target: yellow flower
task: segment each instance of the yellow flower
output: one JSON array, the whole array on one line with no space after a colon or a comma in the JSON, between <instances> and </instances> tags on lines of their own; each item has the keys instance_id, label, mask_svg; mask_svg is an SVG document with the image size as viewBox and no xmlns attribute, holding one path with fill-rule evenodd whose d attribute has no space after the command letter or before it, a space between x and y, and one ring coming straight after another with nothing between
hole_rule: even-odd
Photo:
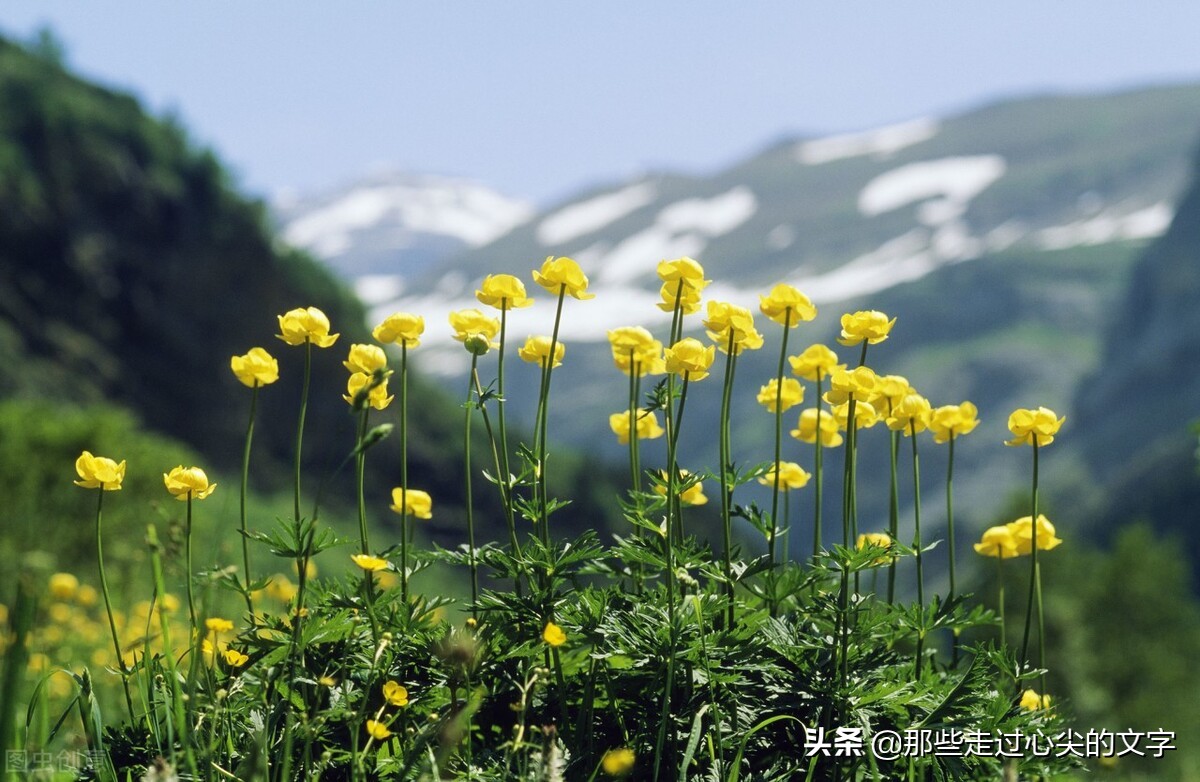
<instances>
[{"instance_id":1,"label":"yellow flower","mask_svg":"<svg viewBox=\"0 0 1200 782\"><path fill-rule=\"evenodd\" d=\"M871 428L882 420L877 410L870 403L858 400L855 404L855 423L856 429L864 429ZM833 406L831 412L839 427L843 430L848 430L849 401Z\"/></svg>"},{"instance_id":2,"label":"yellow flower","mask_svg":"<svg viewBox=\"0 0 1200 782\"><path fill-rule=\"evenodd\" d=\"M731 345L733 355L739 354L745 349L757 349L763 346L763 337L754 327L753 314L747 309L727 302L709 301L707 305L707 317L704 322L708 335L722 352L730 352Z\"/></svg>"},{"instance_id":3,"label":"yellow flower","mask_svg":"<svg viewBox=\"0 0 1200 782\"><path fill-rule=\"evenodd\" d=\"M842 330L838 342L844 345L851 346L861 344L864 340L871 344L876 344L885 340L895 323L896 318L889 319L883 312L871 310L844 314L841 318Z\"/></svg>"},{"instance_id":4,"label":"yellow flower","mask_svg":"<svg viewBox=\"0 0 1200 782\"><path fill-rule=\"evenodd\" d=\"M523 347L518 350L518 354L522 360L545 367L550 353L552 338L548 336L529 336ZM565 352L565 345L561 340L554 343L554 358L552 367L557 367L561 365Z\"/></svg>"},{"instance_id":5,"label":"yellow flower","mask_svg":"<svg viewBox=\"0 0 1200 782\"><path fill-rule=\"evenodd\" d=\"M771 413L785 411L802 402L805 391L798 381L793 378L784 378L781 392L778 378L772 378L767 384L761 387L756 400Z\"/></svg>"},{"instance_id":6,"label":"yellow flower","mask_svg":"<svg viewBox=\"0 0 1200 782\"><path fill-rule=\"evenodd\" d=\"M696 480L678 493L679 499L684 505L697 506L706 504L708 500L703 491L702 481ZM654 491L661 496L666 496L667 474L660 470L659 474L663 482L654 486ZM690 473L684 469L679 469L680 484L687 484Z\"/></svg>"},{"instance_id":7,"label":"yellow flower","mask_svg":"<svg viewBox=\"0 0 1200 782\"><path fill-rule=\"evenodd\" d=\"M184 501L189 499L202 500L209 496L216 487L216 483L210 484L204 471L200 468L195 466L187 468L178 465L168 473L163 475L165 487L177 500Z\"/></svg>"},{"instance_id":8,"label":"yellow flower","mask_svg":"<svg viewBox=\"0 0 1200 782\"><path fill-rule=\"evenodd\" d=\"M788 490L802 488L809 482L811 475L795 462L782 461L777 464L779 479L779 490ZM760 484L770 487L775 487L777 468L773 468L757 479Z\"/></svg>"},{"instance_id":9,"label":"yellow flower","mask_svg":"<svg viewBox=\"0 0 1200 782\"><path fill-rule=\"evenodd\" d=\"M822 344L812 344L797 356L789 357L789 361L793 374L811 381L825 378L838 364L837 356L831 349Z\"/></svg>"},{"instance_id":10,"label":"yellow flower","mask_svg":"<svg viewBox=\"0 0 1200 782\"><path fill-rule=\"evenodd\" d=\"M509 274L487 275L476 294L476 298L483 304L494 307L503 311L518 308L523 308L533 305L533 299L527 296L523 283L515 276Z\"/></svg>"},{"instance_id":11,"label":"yellow flower","mask_svg":"<svg viewBox=\"0 0 1200 782\"><path fill-rule=\"evenodd\" d=\"M663 435L665 430L660 425L654 411L637 408L636 413L636 433L637 439L655 439ZM630 412L627 410L622 412L610 414L609 421L611 430L617 435L619 444L628 444L630 432Z\"/></svg>"},{"instance_id":12,"label":"yellow flower","mask_svg":"<svg viewBox=\"0 0 1200 782\"><path fill-rule=\"evenodd\" d=\"M266 588L267 594L274 599L285 603L290 601L296 596L298 589L296 585L286 576L282 574L277 574L271 578Z\"/></svg>"},{"instance_id":13,"label":"yellow flower","mask_svg":"<svg viewBox=\"0 0 1200 782\"><path fill-rule=\"evenodd\" d=\"M287 344L295 346L310 342L317 347L326 348L332 346L340 334L330 334L330 323L326 315L316 307L294 309L278 317L280 333L276 336Z\"/></svg>"},{"instance_id":14,"label":"yellow flower","mask_svg":"<svg viewBox=\"0 0 1200 782\"><path fill-rule=\"evenodd\" d=\"M1010 531L1016 546L1016 552L1020 555L1028 555L1032 553L1033 541L1033 524L1030 516L1024 516L1006 525ZM1037 545L1039 550L1051 550L1060 545L1063 541L1057 537L1054 525L1043 515L1039 513L1037 527Z\"/></svg>"},{"instance_id":15,"label":"yellow flower","mask_svg":"<svg viewBox=\"0 0 1200 782\"><path fill-rule=\"evenodd\" d=\"M368 719L365 724L365 728L368 733L373 739L381 741L391 737L393 734L385 724L372 719Z\"/></svg>"},{"instance_id":16,"label":"yellow flower","mask_svg":"<svg viewBox=\"0 0 1200 782\"><path fill-rule=\"evenodd\" d=\"M1026 689L1023 693L1019 705L1028 711L1047 710L1051 707L1052 698L1049 694L1043 695L1039 695L1034 689Z\"/></svg>"},{"instance_id":17,"label":"yellow flower","mask_svg":"<svg viewBox=\"0 0 1200 782\"><path fill-rule=\"evenodd\" d=\"M546 290L556 295L564 292L579 300L584 300L594 298L594 294L587 293L588 279L579 266L573 259L566 257L555 258L551 256L544 261L540 271L533 271L533 279Z\"/></svg>"},{"instance_id":18,"label":"yellow flower","mask_svg":"<svg viewBox=\"0 0 1200 782\"><path fill-rule=\"evenodd\" d=\"M414 348L418 346L425 327L424 318L415 314L397 312L386 317L383 322L374 328L372 334L374 339L383 344L392 344L401 345L407 348Z\"/></svg>"},{"instance_id":19,"label":"yellow flower","mask_svg":"<svg viewBox=\"0 0 1200 782\"><path fill-rule=\"evenodd\" d=\"M231 368L237 379L243 384L249 387L263 386L276 382L279 376L277 360L270 355L264 348L254 347L249 350L247 354L240 356L232 356L230 362Z\"/></svg>"},{"instance_id":20,"label":"yellow flower","mask_svg":"<svg viewBox=\"0 0 1200 782\"><path fill-rule=\"evenodd\" d=\"M387 568L389 563L386 559L365 554L353 554L351 558L354 564L365 571L372 572L382 570Z\"/></svg>"},{"instance_id":21,"label":"yellow flower","mask_svg":"<svg viewBox=\"0 0 1200 782\"><path fill-rule=\"evenodd\" d=\"M760 296L760 309L764 315L773 321L789 327L795 327L800 321L812 321L816 316L817 310L808 297L792 286L781 283L774 286L767 296Z\"/></svg>"},{"instance_id":22,"label":"yellow flower","mask_svg":"<svg viewBox=\"0 0 1200 782\"><path fill-rule=\"evenodd\" d=\"M223 653L223 657L226 663L232 667L240 667L246 664L249 656L234 649L226 649Z\"/></svg>"},{"instance_id":23,"label":"yellow flower","mask_svg":"<svg viewBox=\"0 0 1200 782\"><path fill-rule=\"evenodd\" d=\"M689 287L685 285L681 288L679 282L667 282L662 285L660 292L661 301L657 305L659 309L668 312L672 312L678 307L682 314L691 314L699 310L701 301L700 289Z\"/></svg>"},{"instance_id":24,"label":"yellow flower","mask_svg":"<svg viewBox=\"0 0 1200 782\"><path fill-rule=\"evenodd\" d=\"M927 428L931 414L931 405L926 398L916 393L909 393L893 406L891 413L886 419L886 423L889 429L903 432L906 437L922 432Z\"/></svg>"},{"instance_id":25,"label":"yellow flower","mask_svg":"<svg viewBox=\"0 0 1200 782\"><path fill-rule=\"evenodd\" d=\"M715 357L715 346L705 347L698 339L688 337L681 340L671 347L666 349L664 358L666 371L677 374L683 378L692 381L701 380L708 376L708 371Z\"/></svg>"},{"instance_id":26,"label":"yellow flower","mask_svg":"<svg viewBox=\"0 0 1200 782\"><path fill-rule=\"evenodd\" d=\"M350 373L360 373L369 375L378 370L387 369L387 357L380 346L368 344L351 344L348 359L342 363Z\"/></svg>"},{"instance_id":27,"label":"yellow flower","mask_svg":"<svg viewBox=\"0 0 1200 782\"><path fill-rule=\"evenodd\" d=\"M556 647L562 646L566 643L567 637L562 628L553 622L548 622L545 626L542 635L543 641L551 646Z\"/></svg>"},{"instance_id":28,"label":"yellow flower","mask_svg":"<svg viewBox=\"0 0 1200 782\"><path fill-rule=\"evenodd\" d=\"M818 408L810 408L803 411L800 415L797 428L790 431L791 436L806 443L815 443L818 435ZM838 422L832 414L824 410L820 410L819 431L822 446L826 448L836 447L842 444L843 439L839 432Z\"/></svg>"},{"instance_id":29,"label":"yellow flower","mask_svg":"<svg viewBox=\"0 0 1200 782\"><path fill-rule=\"evenodd\" d=\"M382 688L383 695L386 701L392 706L401 707L407 706L409 702L409 694L406 688L395 681L390 680L385 682Z\"/></svg>"},{"instance_id":30,"label":"yellow flower","mask_svg":"<svg viewBox=\"0 0 1200 782\"><path fill-rule=\"evenodd\" d=\"M876 374L869 367L861 366L851 370L839 366L833 368L829 375L830 389L824 394L824 400L831 405L837 405L845 403L853 398L861 402L869 400L873 396L878 379Z\"/></svg>"},{"instance_id":31,"label":"yellow flower","mask_svg":"<svg viewBox=\"0 0 1200 782\"><path fill-rule=\"evenodd\" d=\"M431 519L432 500L427 492L410 488L406 491L400 487L392 489L393 504L389 507L396 513L421 519Z\"/></svg>"},{"instance_id":32,"label":"yellow flower","mask_svg":"<svg viewBox=\"0 0 1200 782\"><path fill-rule=\"evenodd\" d=\"M75 467L80 479L75 481L75 485L87 488L100 488L105 491L120 491L126 468L126 463L123 459L119 464L112 459L105 457L98 457L85 450L76 460Z\"/></svg>"},{"instance_id":33,"label":"yellow flower","mask_svg":"<svg viewBox=\"0 0 1200 782\"><path fill-rule=\"evenodd\" d=\"M233 630L234 625L231 620L215 617L211 617L205 620L206 628L213 633L228 632Z\"/></svg>"},{"instance_id":34,"label":"yellow flower","mask_svg":"<svg viewBox=\"0 0 1200 782\"><path fill-rule=\"evenodd\" d=\"M979 555L1003 559L1018 557L1017 542L1009 525L997 525L989 528L983 532L980 541L974 545L974 549Z\"/></svg>"},{"instance_id":35,"label":"yellow flower","mask_svg":"<svg viewBox=\"0 0 1200 782\"><path fill-rule=\"evenodd\" d=\"M856 542L856 549L861 550L870 545L886 548L890 548L893 542L890 536L886 533L863 533L858 535ZM885 556L873 560L871 564L876 566L889 564L894 558Z\"/></svg>"},{"instance_id":36,"label":"yellow flower","mask_svg":"<svg viewBox=\"0 0 1200 782\"><path fill-rule=\"evenodd\" d=\"M635 766L635 753L629 748L608 749L601 759L601 767L605 774L612 776L622 776L628 774Z\"/></svg>"},{"instance_id":37,"label":"yellow flower","mask_svg":"<svg viewBox=\"0 0 1200 782\"><path fill-rule=\"evenodd\" d=\"M347 384L347 393L342 397L346 402L353 406L361 393L372 381L372 375L357 372L349 376ZM383 378L379 383L369 390L367 397L367 404L377 410L384 410L393 400L395 396L388 395L387 379Z\"/></svg>"},{"instance_id":38,"label":"yellow flower","mask_svg":"<svg viewBox=\"0 0 1200 782\"><path fill-rule=\"evenodd\" d=\"M499 320L486 315L478 309L473 308L450 312L449 317L449 322L454 333L454 339L463 343L469 351L476 355L481 355L489 349L498 347L498 343L494 341L500 330L501 325Z\"/></svg>"},{"instance_id":39,"label":"yellow flower","mask_svg":"<svg viewBox=\"0 0 1200 782\"><path fill-rule=\"evenodd\" d=\"M885 375L876 377L876 383L870 402L881 410L890 410L894 408L909 394L915 392L906 378L898 375Z\"/></svg>"},{"instance_id":40,"label":"yellow flower","mask_svg":"<svg viewBox=\"0 0 1200 782\"><path fill-rule=\"evenodd\" d=\"M49 586L48 590L52 597L59 600L70 600L77 594L79 587L79 582L76 576L72 574L63 572L59 572L52 575L49 580Z\"/></svg>"},{"instance_id":41,"label":"yellow flower","mask_svg":"<svg viewBox=\"0 0 1200 782\"><path fill-rule=\"evenodd\" d=\"M1008 427L1014 435L1014 439L1006 441L1006 445L1012 446L1029 445L1045 446L1051 444L1066 417L1057 418L1055 412L1045 407L1040 407L1035 410L1029 409L1018 409L1011 414L1008 421Z\"/></svg>"},{"instance_id":42,"label":"yellow flower","mask_svg":"<svg viewBox=\"0 0 1200 782\"><path fill-rule=\"evenodd\" d=\"M654 338L647 329L639 326L623 327L607 331L615 366L627 375L634 370L639 377L649 374L662 374L665 370L662 354L663 344Z\"/></svg>"},{"instance_id":43,"label":"yellow flower","mask_svg":"<svg viewBox=\"0 0 1200 782\"><path fill-rule=\"evenodd\" d=\"M704 271L701 265L693 259L688 257L682 257L677 259L660 261L657 267L657 274L664 283L664 289L669 286L674 296L674 291L679 290L679 283L683 282L683 289L698 292L704 289L711 281L704 279Z\"/></svg>"},{"instance_id":44,"label":"yellow flower","mask_svg":"<svg viewBox=\"0 0 1200 782\"><path fill-rule=\"evenodd\" d=\"M977 407L967 400L958 405L946 405L935 408L932 412L928 428L934 433L934 442L939 443L944 443L955 437L967 434L974 430L979 424Z\"/></svg>"}]
</instances>

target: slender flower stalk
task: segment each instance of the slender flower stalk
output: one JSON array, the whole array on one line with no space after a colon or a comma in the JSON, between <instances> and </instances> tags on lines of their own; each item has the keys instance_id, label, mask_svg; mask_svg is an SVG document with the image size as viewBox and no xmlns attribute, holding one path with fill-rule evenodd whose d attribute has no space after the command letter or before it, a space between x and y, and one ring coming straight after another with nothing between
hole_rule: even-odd
<instances>
[{"instance_id":1,"label":"slender flower stalk","mask_svg":"<svg viewBox=\"0 0 1200 782\"><path fill-rule=\"evenodd\" d=\"M1036 611L1038 627L1038 668L1045 669L1045 641L1043 601L1038 552L1041 547L1039 531L1038 495L1039 451L1036 436L1032 442L1033 450L1032 507L1031 517L1033 521L1029 596L1028 601L1022 647L1022 660L1029 660L1028 651L1031 620L1033 616L1036 602ZM1044 673L1040 678L1040 692L1046 692Z\"/></svg>"},{"instance_id":2,"label":"slender flower stalk","mask_svg":"<svg viewBox=\"0 0 1200 782\"><path fill-rule=\"evenodd\" d=\"M548 355L543 364L538 406L536 442L538 466L537 480L541 526L540 531L543 537L543 542L549 545L548 514L547 463L547 437L549 398L555 354L557 349L564 300L568 289L564 285L559 288L555 316Z\"/></svg>"},{"instance_id":3,"label":"slender flower stalk","mask_svg":"<svg viewBox=\"0 0 1200 782\"><path fill-rule=\"evenodd\" d=\"M944 405L932 411L929 426L934 435L934 443L947 443L949 448L947 468L946 493L949 557L949 597L953 597L957 594L956 567L956 546L953 499L953 485L955 442L958 437L972 432L978 426L977 409L971 402L965 401L957 405ZM957 636L954 648L957 656Z\"/></svg>"},{"instance_id":4,"label":"slender flower stalk","mask_svg":"<svg viewBox=\"0 0 1200 782\"><path fill-rule=\"evenodd\" d=\"M117 667L121 674L122 684L130 719L134 719L134 711L128 683L129 672L126 668L111 606L111 599L105 570L102 543L102 513L104 490L102 489L98 494L95 522L95 529L97 561L100 583L117 662Z\"/></svg>"},{"instance_id":5,"label":"slender flower stalk","mask_svg":"<svg viewBox=\"0 0 1200 782\"><path fill-rule=\"evenodd\" d=\"M467 388L467 398L464 407L465 414L463 442L465 505L468 535L468 555L471 583L471 610L472 618L478 619L478 571L476 559L475 531L474 526L474 508L472 486L471 443L472 414L476 404L482 405L482 399L473 402L477 377L478 354L472 353L471 368Z\"/></svg>"},{"instance_id":6,"label":"slender flower stalk","mask_svg":"<svg viewBox=\"0 0 1200 782\"><path fill-rule=\"evenodd\" d=\"M514 555L520 555L520 547L516 531L515 510L512 498L513 485L511 476L510 457L507 435L505 406L506 402L505 381L505 365L507 322L507 315L509 299L502 299L497 367L498 427L499 439L497 468L501 493L501 499ZM520 576L516 580L516 589L520 594Z\"/></svg>"},{"instance_id":7,"label":"slender flower stalk","mask_svg":"<svg viewBox=\"0 0 1200 782\"><path fill-rule=\"evenodd\" d=\"M251 450L254 432L259 385L253 386L243 457L239 501L239 513L243 562L244 594L250 621L254 624L255 618L251 593L251 577L249 547L249 540L247 532L247 505L249 466Z\"/></svg>"},{"instance_id":8,"label":"slender flower stalk","mask_svg":"<svg viewBox=\"0 0 1200 782\"><path fill-rule=\"evenodd\" d=\"M729 334L726 346L726 360L719 425L719 462L723 540L723 551L729 628L733 626L735 610L732 558L732 496L733 488L730 481L733 467L732 463L730 429L729 423L732 391L737 355L734 351L736 337L733 329L729 329ZM774 539L772 535L771 546L773 559Z\"/></svg>"},{"instance_id":9,"label":"slender flower stalk","mask_svg":"<svg viewBox=\"0 0 1200 782\"><path fill-rule=\"evenodd\" d=\"M783 400L785 362L792 315L792 307L786 307L783 326L783 335L776 376L774 451L773 465L778 465L782 457L782 437L783 433L782 416L784 411ZM781 479L780 470L776 469L773 487L771 513L771 535L768 542L769 558L772 574L776 560L776 539L779 533L778 512ZM772 613L777 612L777 605L772 602Z\"/></svg>"},{"instance_id":10,"label":"slender flower stalk","mask_svg":"<svg viewBox=\"0 0 1200 782\"><path fill-rule=\"evenodd\" d=\"M278 361L263 348L255 346L245 355L231 357L230 364L232 372L239 381L252 389L251 401L244 446L239 501L239 513L243 564L244 594L251 623L256 622L250 586L252 578L250 570L249 543L247 532L247 507L249 464L255 425L259 388L278 381Z\"/></svg>"},{"instance_id":11,"label":"slender flower stalk","mask_svg":"<svg viewBox=\"0 0 1200 782\"><path fill-rule=\"evenodd\" d=\"M921 525L920 475L917 439L917 422L914 417L910 422L910 432L912 451L914 499L914 540L915 558L917 573L917 598L919 607L924 611L924 582ZM917 645L915 657L915 669L918 677L921 673L924 638L925 634L923 627L918 632Z\"/></svg>"},{"instance_id":12,"label":"slender flower stalk","mask_svg":"<svg viewBox=\"0 0 1200 782\"><path fill-rule=\"evenodd\" d=\"M901 434L897 431L891 431L889 449L890 473L889 506L889 527L888 531L893 540L898 540L899 510L898 461L899 445ZM896 562L893 558L888 567L888 576L887 599L889 604L894 603L895 597L896 569Z\"/></svg>"},{"instance_id":13,"label":"slender flower stalk","mask_svg":"<svg viewBox=\"0 0 1200 782\"><path fill-rule=\"evenodd\" d=\"M400 381L399 395L400 405L400 428L399 432L401 455L400 482L400 507L407 507L408 481L407 403L408 349L407 344L401 343ZM407 604L408 598L409 548L408 544L410 536L408 516L402 515L400 525L400 539L401 559L400 576L401 602Z\"/></svg>"},{"instance_id":14,"label":"slender flower stalk","mask_svg":"<svg viewBox=\"0 0 1200 782\"><path fill-rule=\"evenodd\" d=\"M496 458L497 482L514 553L519 553L515 522L515 509L512 500L512 484L505 409L505 361L507 337L507 312L511 309L528 307L534 303L532 298L526 295L525 287L517 277L507 274L487 275L476 294L477 301L500 310L499 346L497 383L499 442L498 446L490 434ZM519 594L521 588L519 576L516 581L516 588ZM484 421L488 423L487 414L484 408Z\"/></svg>"},{"instance_id":15,"label":"slender flower stalk","mask_svg":"<svg viewBox=\"0 0 1200 782\"><path fill-rule=\"evenodd\" d=\"M305 347L305 361L294 455L294 524L299 525L301 518L301 469L303 438L311 379L312 347L312 340L306 339L304 343Z\"/></svg>"},{"instance_id":16,"label":"slender flower stalk","mask_svg":"<svg viewBox=\"0 0 1200 782\"><path fill-rule=\"evenodd\" d=\"M823 457L823 440L820 430L820 424L823 412L822 405L822 376L818 371L816 379L816 435L814 441L814 478L815 482L814 495L813 544L812 555L814 559L821 550L822 544Z\"/></svg>"},{"instance_id":17,"label":"slender flower stalk","mask_svg":"<svg viewBox=\"0 0 1200 782\"><path fill-rule=\"evenodd\" d=\"M1030 519L1030 548L1031 560L1029 594L1023 638L1021 659L1027 662L1030 633L1036 601L1037 617L1039 628L1039 667L1045 669L1045 645L1040 572L1038 562L1038 549L1052 547L1059 544L1053 534L1053 527L1047 524L1045 529L1038 510L1039 447L1051 444L1065 419L1059 417L1050 409L1041 406L1037 410L1019 409L1010 414L1008 426L1015 438L1005 442L1010 446L1032 445L1033 451L1032 500L1032 511ZM1048 532L1047 540L1043 540L1043 532ZM1043 674L1042 690L1045 691Z\"/></svg>"}]
</instances>

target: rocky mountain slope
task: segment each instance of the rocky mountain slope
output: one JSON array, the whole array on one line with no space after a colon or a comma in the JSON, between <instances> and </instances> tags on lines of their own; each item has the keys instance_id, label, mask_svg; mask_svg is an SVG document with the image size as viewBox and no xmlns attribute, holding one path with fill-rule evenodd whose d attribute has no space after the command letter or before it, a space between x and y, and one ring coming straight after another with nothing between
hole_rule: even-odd
<instances>
[{"instance_id":1,"label":"rocky mountain slope","mask_svg":"<svg viewBox=\"0 0 1200 782\"><path fill-rule=\"evenodd\" d=\"M960 515L969 526L990 523L1023 487L1028 464L1002 445L1008 411L1018 406L1051 405L1075 422L1075 395L1083 379L1096 373L1111 314L1124 296L1132 263L1145 244L1166 231L1191 172L1190 157L1200 131L1200 86L1183 85L1090 96L1045 96L997 103L951 117L922 119L858 134L784 140L728 169L703 178L660 173L595 189L526 220L492 242L414 271L401 266L358 282L379 313L399 309L423 313L430 326L430 349L421 356L423 368L453 378L465 368L465 354L450 341L445 312L476 305L472 293L484 274L508 271L525 277L548 254L577 258L592 279L596 300L569 304L562 328L569 359L555 378L552 424L560 436L620 459L621 450L607 429L607 414L617 407L625 389L607 354L605 331L638 323L664 335L668 316L656 309L656 261L685 254L701 259L714 282L705 296L752 306L774 281L789 281L812 295L823 314L792 336L792 348L833 338L841 311L875 307L900 318L892 339L872 352L871 363L882 371L905 373L938 404L969 398L978 403L986 423L958 451ZM767 347L741 361L737 388L735 449L741 462L766 460L769 422L752 397L774 370L779 336L765 328ZM1086 483L1093 461L1069 436L1047 469L1058 471L1064 487ZM552 304L544 302L511 318L512 334L546 333L553 319ZM513 370L511 410L533 416L536 373ZM870 431L864 438L863 474L886 474L885 437ZM720 389L698 389L688 408L695 421L715 416ZM689 459L702 467L716 464L712 444L699 432L689 447ZM883 514L882 496L869 493L861 503L867 516ZM943 454L927 454L927 475L944 469Z\"/></svg>"}]
</instances>

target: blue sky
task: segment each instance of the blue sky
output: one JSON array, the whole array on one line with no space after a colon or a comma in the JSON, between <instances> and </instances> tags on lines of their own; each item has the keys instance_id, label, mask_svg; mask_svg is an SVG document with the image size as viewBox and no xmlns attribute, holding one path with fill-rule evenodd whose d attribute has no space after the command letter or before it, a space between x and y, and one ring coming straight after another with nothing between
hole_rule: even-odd
<instances>
[{"instance_id":1,"label":"blue sky","mask_svg":"<svg viewBox=\"0 0 1200 782\"><path fill-rule=\"evenodd\" d=\"M69 64L93 78L138 94L154 111L180 114L196 141L214 147L246 188L259 195L324 189L381 166L471 176L507 192L547 203L588 185L648 169L715 170L786 134L857 130L920 116L958 111L1000 97L1047 91L1097 91L1152 83L1200 80L1200 3L1052 0L1004 2L683 2L302 2L210 0L206 2L7 0L0 8L0 31L22 38L49 24L66 46Z\"/></svg>"}]
</instances>

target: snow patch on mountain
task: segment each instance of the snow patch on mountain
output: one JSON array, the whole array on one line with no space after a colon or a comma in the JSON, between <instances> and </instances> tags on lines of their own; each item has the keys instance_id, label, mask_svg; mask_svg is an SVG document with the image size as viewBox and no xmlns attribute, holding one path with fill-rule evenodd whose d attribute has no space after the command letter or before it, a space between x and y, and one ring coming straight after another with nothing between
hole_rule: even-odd
<instances>
[{"instance_id":1,"label":"snow patch on mountain","mask_svg":"<svg viewBox=\"0 0 1200 782\"><path fill-rule=\"evenodd\" d=\"M1114 241L1140 239L1157 237L1166 231L1174 215L1174 209L1166 202L1159 202L1141 209L1122 213L1115 210L1105 210L1094 216L1064 225L1047 228L1035 233L1032 239L1040 249L1055 250L1084 245L1096 245Z\"/></svg>"},{"instance_id":2,"label":"snow patch on mountain","mask_svg":"<svg viewBox=\"0 0 1200 782\"><path fill-rule=\"evenodd\" d=\"M817 165L852 157L869 156L884 159L905 148L933 138L940 130L939 122L931 118L919 118L905 122L861 132L831 136L799 143L794 153L797 160L806 165Z\"/></svg>"},{"instance_id":3,"label":"snow patch on mountain","mask_svg":"<svg viewBox=\"0 0 1200 782\"><path fill-rule=\"evenodd\" d=\"M565 207L542 220L537 229L537 239L542 245L549 246L562 244L595 232L652 202L657 195L657 189L652 183L642 182Z\"/></svg>"},{"instance_id":4,"label":"snow patch on mountain","mask_svg":"<svg viewBox=\"0 0 1200 782\"><path fill-rule=\"evenodd\" d=\"M651 226L621 241L610 251L590 263L599 282L611 285L628 283L648 273L647 259L660 259L699 255L711 239L732 231L750 219L757 210L758 202L753 192L746 186L740 185L710 198L690 198L675 202L662 209Z\"/></svg>"},{"instance_id":5,"label":"snow patch on mountain","mask_svg":"<svg viewBox=\"0 0 1200 782\"><path fill-rule=\"evenodd\" d=\"M341 254L352 248L356 233L372 229L383 223L390 223L408 233L426 233L453 237L472 247L486 244L533 216L533 207L526 202L506 197L480 184L451 178L427 176L388 178L367 182L318 200L311 207L300 209L297 215L283 226L285 241L327 258ZM402 233L397 245L403 246Z\"/></svg>"},{"instance_id":6,"label":"snow patch on mountain","mask_svg":"<svg viewBox=\"0 0 1200 782\"><path fill-rule=\"evenodd\" d=\"M1001 177L1006 169L1005 161L999 154L973 156L950 157L907 164L884 173L874 178L859 192L858 205L860 213L869 217L879 215L910 204L937 198L944 199L943 214L956 209L960 213L967 203Z\"/></svg>"}]
</instances>

